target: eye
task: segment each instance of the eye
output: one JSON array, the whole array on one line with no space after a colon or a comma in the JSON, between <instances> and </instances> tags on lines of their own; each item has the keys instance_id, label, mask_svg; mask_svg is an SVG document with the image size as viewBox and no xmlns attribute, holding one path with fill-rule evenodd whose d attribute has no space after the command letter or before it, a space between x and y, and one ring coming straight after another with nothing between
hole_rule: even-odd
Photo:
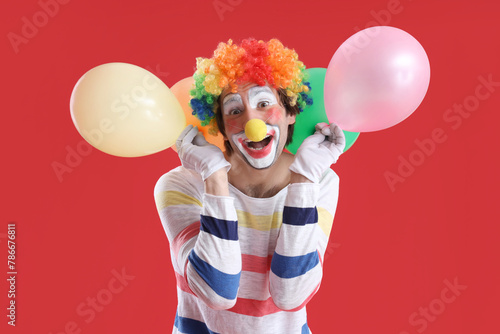
<instances>
[{"instance_id":1,"label":"eye","mask_svg":"<svg viewBox=\"0 0 500 334\"><path fill-rule=\"evenodd\" d=\"M258 103L257 106L259 108L264 108L270 105L269 101L262 101Z\"/></svg>"},{"instance_id":2,"label":"eye","mask_svg":"<svg viewBox=\"0 0 500 334\"><path fill-rule=\"evenodd\" d=\"M240 109L234 108L236 109L233 109L229 111L229 115L236 115L241 113L242 111Z\"/></svg>"}]
</instances>

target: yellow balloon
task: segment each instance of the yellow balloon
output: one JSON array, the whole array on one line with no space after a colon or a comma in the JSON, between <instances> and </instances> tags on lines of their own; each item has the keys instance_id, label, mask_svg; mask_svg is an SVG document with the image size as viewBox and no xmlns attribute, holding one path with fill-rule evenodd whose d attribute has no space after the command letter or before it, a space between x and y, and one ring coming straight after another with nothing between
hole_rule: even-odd
<instances>
[{"instance_id":1,"label":"yellow balloon","mask_svg":"<svg viewBox=\"0 0 500 334\"><path fill-rule=\"evenodd\" d=\"M264 139L267 133L267 129L266 125L262 120L258 119L251 119L246 123L245 128L245 134L250 141L258 142Z\"/></svg>"},{"instance_id":2,"label":"yellow balloon","mask_svg":"<svg viewBox=\"0 0 500 334\"><path fill-rule=\"evenodd\" d=\"M196 116L192 115L193 109L188 105L191 99L190 92L194 85L194 81L193 77L188 77L181 80L176 83L170 88L171 92L175 95L182 107L186 120L187 125L191 124L192 125L197 127L198 129L204 136L208 142L217 146L223 151L225 150L224 143L224 138L220 132L215 136L209 133L209 126L202 126L200 120ZM171 148L176 151L175 145Z\"/></svg>"},{"instance_id":3,"label":"yellow balloon","mask_svg":"<svg viewBox=\"0 0 500 334\"><path fill-rule=\"evenodd\" d=\"M139 157L159 152L173 145L186 125L186 120L181 106L167 86L157 77L143 68L128 63L108 63L93 68L84 74L76 84L71 95L70 106L72 119L77 129L84 139L94 147L108 154L123 157Z\"/></svg>"}]
</instances>

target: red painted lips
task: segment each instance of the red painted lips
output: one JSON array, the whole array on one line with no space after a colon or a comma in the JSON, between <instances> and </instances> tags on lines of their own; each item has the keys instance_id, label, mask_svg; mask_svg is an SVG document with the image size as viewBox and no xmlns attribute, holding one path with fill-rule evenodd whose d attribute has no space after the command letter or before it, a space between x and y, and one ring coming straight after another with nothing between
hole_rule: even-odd
<instances>
[{"instance_id":1,"label":"red painted lips","mask_svg":"<svg viewBox=\"0 0 500 334\"><path fill-rule=\"evenodd\" d=\"M267 134L266 138L259 142L254 142L247 140L243 140L242 138L238 138L240 143L245 150L252 158L257 159L263 158L269 154L272 149L273 144L274 140L275 131L271 131L271 132Z\"/></svg>"}]
</instances>

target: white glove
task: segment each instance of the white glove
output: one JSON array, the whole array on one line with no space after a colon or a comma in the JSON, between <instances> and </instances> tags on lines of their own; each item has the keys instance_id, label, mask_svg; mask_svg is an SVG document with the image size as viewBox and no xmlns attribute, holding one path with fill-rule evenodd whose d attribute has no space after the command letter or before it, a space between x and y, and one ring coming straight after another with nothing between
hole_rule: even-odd
<instances>
[{"instance_id":1,"label":"white glove","mask_svg":"<svg viewBox=\"0 0 500 334\"><path fill-rule=\"evenodd\" d=\"M338 160L339 156L342 154L345 147L345 137L343 131L335 124L318 123L316 126L316 132L312 135L306 138L300 146L295 156L294 162L290 165L289 169L294 172L303 176L315 183L319 183L320 178L327 169Z\"/></svg>"},{"instance_id":2,"label":"white glove","mask_svg":"<svg viewBox=\"0 0 500 334\"><path fill-rule=\"evenodd\" d=\"M197 128L192 125L188 125L179 136L176 142L176 146L180 160L184 167L195 171L200 174L204 182L211 174L224 167L228 172L231 165L225 158L222 152L218 147L207 142L202 133L199 133Z\"/></svg>"}]
</instances>

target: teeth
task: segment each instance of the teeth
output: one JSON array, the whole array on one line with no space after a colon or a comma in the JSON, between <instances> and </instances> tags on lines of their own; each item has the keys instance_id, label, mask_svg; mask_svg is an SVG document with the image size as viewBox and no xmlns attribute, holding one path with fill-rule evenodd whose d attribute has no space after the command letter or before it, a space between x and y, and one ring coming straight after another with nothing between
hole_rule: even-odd
<instances>
[{"instance_id":1,"label":"teeth","mask_svg":"<svg viewBox=\"0 0 500 334\"><path fill-rule=\"evenodd\" d=\"M245 143L253 142L247 138L247 139L244 140ZM266 135L262 140L267 139L269 136L270 138L270 135Z\"/></svg>"},{"instance_id":2,"label":"teeth","mask_svg":"<svg viewBox=\"0 0 500 334\"><path fill-rule=\"evenodd\" d=\"M244 139L243 142L247 148L251 149L252 150L258 151L263 149L268 145L259 148L253 147L252 148L249 144L254 142L248 139ZM272 135L266 135L263 140L264 140L270 137L272 138Z\"/></svg>"}]
</instances>

